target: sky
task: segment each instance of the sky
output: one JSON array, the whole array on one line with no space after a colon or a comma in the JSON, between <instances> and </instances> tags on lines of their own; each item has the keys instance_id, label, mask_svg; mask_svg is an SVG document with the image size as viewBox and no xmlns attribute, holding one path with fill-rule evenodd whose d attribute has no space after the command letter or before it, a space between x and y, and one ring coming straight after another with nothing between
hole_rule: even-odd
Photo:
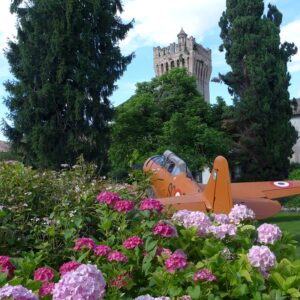
<instances>
[{"instance_id":1,"label":"sky","mask_svg":"<svg viewBox=\"0 0 300 300\"><path fill-rule=\"evenodd\" d=\"M123 12L121 16L125 23L134 19L134 28L130 30L125 40L119 42L123 54L135 53L135 57L121 78L116 83L118 88L109 99L115 106L129 99L135 92L136 82L149 81L154 77L153 60L153 47L159 46L163 47L177 41L177 35L182 27L189 36L194 36L197 42L212 50L212 78L231 70L224 59L224 54L218 51L221 40L219 36L220 32L218 22L222 13L225 9L226 0L123 0ZM289 88L290 97L300 98L300 0L274 0L265 2L265 7L269 3L275 4L284 16L281 28L281 41L294 42L299 50L288 65L288 69L291 75L291 84ZM3 52L9 38L13 39L16 33L15 26L16 22L15 17L9 13L10 0L0 0L0 121L9 113L3 103L3 98L7 95L2 83L13 78L10 69ZM217 96L222 96L228 104L232 103L225 84L210 82L210 103L215 103ZM6 139L0 130L0 140Z\"/></svg>"}]
</instances>

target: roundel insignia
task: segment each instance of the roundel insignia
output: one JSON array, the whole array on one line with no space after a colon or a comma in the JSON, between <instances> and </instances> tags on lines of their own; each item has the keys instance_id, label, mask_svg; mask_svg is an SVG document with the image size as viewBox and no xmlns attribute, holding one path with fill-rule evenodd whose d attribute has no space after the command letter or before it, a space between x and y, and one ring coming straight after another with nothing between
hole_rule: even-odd
<instances>
[{"instance_id":1,"label":"roundel insignia","mask_svg":"<svg viewBox=\"0 0 300 300\"><path fill-rule=\"evenodd\" d=\"M179 197L183 194L182 193L180 189L175 189L175 197Z\"/></svg>"},{"instance_id":2,"label":"roundel insignia","mask_svg":"<svg viewBox=\"0 0 300 300\"><path fill-rule=\"evenodd\" d=\"M291 187L291 183L290 183L286 181L274 181L272 184L277 187L284 188L286 188Z\"/></svg>"}]
</instances>

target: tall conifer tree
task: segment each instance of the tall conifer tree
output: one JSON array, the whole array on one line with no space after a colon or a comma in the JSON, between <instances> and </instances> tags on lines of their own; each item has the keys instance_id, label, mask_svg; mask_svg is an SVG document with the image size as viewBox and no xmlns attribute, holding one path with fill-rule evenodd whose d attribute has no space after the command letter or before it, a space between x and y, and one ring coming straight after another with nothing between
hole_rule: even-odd
<instances>
[{"instance_id":1,"label":"tall conifer tree","mask_svg":"<svg viewBox=\"0 0 300 300\"><path fill-rule=\"evenodd\" d=\"M6 53L15 80L6 82L5 86L9 96L4 100L10 112L10 123L5 123L5 131L6 135L12 143L13 148L23 155L26 161L41 167L56 167L63 163L73 163L81 153L87 161L96 161L101 168L105 159L108 146L108 124L112 117L113 110L108 98L116 88L115 82L122 74L132 59L132 55L122 56L118 43L124 38L133 23L123 24L118 13L123 12L120 0L32 0L28 1L18 0L13 0L11 6L11 12L16 14L18 22L17 27L17 36L15 41L10 41Z\"/></svg>"},{"instance_id":2,"label":"tall conifer tree","mask_svg":"<svg viewBox=\"0 0 300 300\"><path fill-rule=\"evenodd\" d=\"M292 154L292 147L296 141L298 135L290 122L292 111L288 90L290 76L287 70L287 63L298 50L293 43L280 43L280 27L282 20L282 15L275 6L269 4L267 14L263 16L264 10L263 0L226 0L226 9L223 13L219 23L223 42L219 49L226 52L226 60L232 70L220 78L229 86L229 91L233 96L235 108L233 117L235 132L235 142L234 153L241 166L244 180L269 180L286 178L289 166L289 158Z\"/></svg>"}]
</instances>

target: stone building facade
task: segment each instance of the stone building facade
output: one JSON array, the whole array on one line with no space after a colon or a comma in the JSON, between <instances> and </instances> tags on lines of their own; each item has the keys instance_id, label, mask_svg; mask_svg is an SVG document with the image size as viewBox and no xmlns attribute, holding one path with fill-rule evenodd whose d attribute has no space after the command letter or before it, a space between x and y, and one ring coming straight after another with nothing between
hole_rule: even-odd
<instances>
[{"instance_id":1,"label":"stone building facade","mask_svg":"<svg viewBox=\"0 0 300 300\"><path fill-rule=\"evenodd\" d=\"M187 68L190 74L196 77L197 85L197 90L203 95L206 102L210 102L209 84L212 70L211 51L210 49L204 47L196 42L194 37L188 37L182 28L180 32L177 36L178 38L178 43L172 43L167 47L162 48L158 46L153 48L154 62L154 67L156 76L160 76L169 70L175 67L183 67Z\"/></svg>"},{"instance_id":2,"label":"stone building facade","mask_svg":"<svg viewBox=\"0 0 300 300\"><path fill-rule=\"evenodd\" d=\"M297 101L298 106L296 110L294 110L292 119L291 120L292 125L293 125L298 133L299 136L297 141L295 145L293 147L293 151L294 151L291 161L296 163L300 163L300 97Z\"/></svg>"}]
</instances>

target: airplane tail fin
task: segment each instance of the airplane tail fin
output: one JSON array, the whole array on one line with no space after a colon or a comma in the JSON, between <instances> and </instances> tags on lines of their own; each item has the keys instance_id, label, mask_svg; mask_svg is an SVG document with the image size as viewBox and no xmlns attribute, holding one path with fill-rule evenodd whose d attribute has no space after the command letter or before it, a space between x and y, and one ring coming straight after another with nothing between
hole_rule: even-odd
<instances>
[{"instance_id":1,"label":"airplane tail fin","mask_svg":"<svg viewBox=\"0 0 300 300\"><path fill-rule=\"evenodd\" d=\"M224 213L228 214L232 208L233 204L231 189L231 184L229 172L228 163L226 159L221 156L216 157L210 177L204 191L204 194L207 200L210 204L214 213Z\"/></svg>"}]
</instances>

